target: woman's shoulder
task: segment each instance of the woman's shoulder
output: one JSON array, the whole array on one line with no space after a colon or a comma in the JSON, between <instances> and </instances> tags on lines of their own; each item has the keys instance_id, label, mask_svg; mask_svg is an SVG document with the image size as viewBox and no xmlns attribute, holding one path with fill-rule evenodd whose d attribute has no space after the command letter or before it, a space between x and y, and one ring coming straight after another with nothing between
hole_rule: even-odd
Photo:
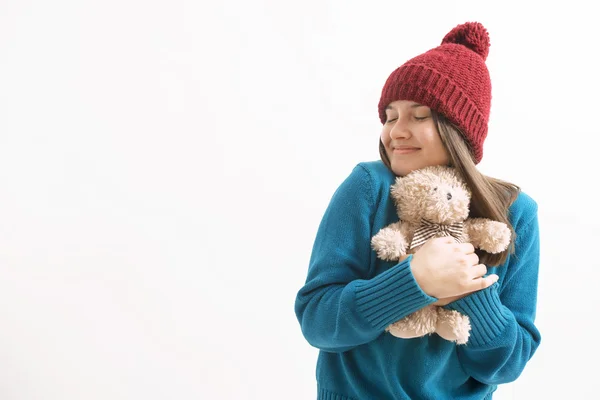
<instances>
[{"instance_id":1,"label":"woman's shoulder","mask_svg":"<svg viewBox=\"0 0 600 400\"><path fill-rule=\"evenodd\" d=\"M377 160L378 161L367 161L358 163L355 167L353 173L354 174L361 176L368 180L371 191L375 198L388 197L391 189L391 185L395 182L396 177L390 169L381 161Z\"/></svg>"},{"instance_id":2,"label":"woman's shoulder","mask_svg":"<svg viewBox=\"0 0 600 400\"><path fill-rule=\"evenodd\" d=\"M394 174L380 161L364 161L356 164L335 192L334 199L338 199L342 197L346 199L352 199L353 202L365 199L372 205L379 204L381 200L389 197L391 186L395 180Z\"/></svg>"},{"instance_id":3,"label":"woman's shoulder","mask_svg":"<svg viewBox=\"0 0 600 400\"><path fill-rule=\"evenodd\" d=\"M391 170L380 160L375 161L367 161L358 163L355 167L353 173L365 174L372 183L375 188L380 187L385 187L387 190L391 184L395 181L395 176Z\"/></svg>"},{"instance_id":4,"label":"woman's shoulder","mask_svg":"<svg viewBox=\"0 0 600 400\"><path fill-rule=\"evenodd\" d=\"M536 201L528 194L524 191L520 190L515 200L511 205L509 209L509 217L513 226L517 229L517 227L526 225L537 217L538 205Z\"/></svg>"}]
</instances>

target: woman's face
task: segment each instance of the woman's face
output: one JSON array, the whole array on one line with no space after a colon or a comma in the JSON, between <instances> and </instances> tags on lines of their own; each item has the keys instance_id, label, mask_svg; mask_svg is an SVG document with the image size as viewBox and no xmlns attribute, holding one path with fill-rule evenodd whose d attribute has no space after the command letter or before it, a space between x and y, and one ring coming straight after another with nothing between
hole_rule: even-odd
<instances>
[{"instance_id":1,"label":"woman's face","mask_svg":"<svg viewBox=\"0 0 600 400\"><path fill-rule=\"evenodd\" d=\"M407 100L398 100L389 104L386 109L387 118L382 130L381 139L389 159L393 172L398 176L404 176L414 170L433 165L447 165L449 160L447 151L442 142L431 115L431 111L429 107Z\"/></svg>"}]
</instances>

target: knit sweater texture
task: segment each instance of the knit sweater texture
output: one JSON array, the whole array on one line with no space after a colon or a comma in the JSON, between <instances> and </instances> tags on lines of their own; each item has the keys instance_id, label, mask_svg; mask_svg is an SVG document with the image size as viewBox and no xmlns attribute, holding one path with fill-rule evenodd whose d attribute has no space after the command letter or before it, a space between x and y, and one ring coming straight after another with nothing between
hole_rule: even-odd
<instances>
[{"instance_id":1,"label":"knit sweater texture","mask_svg":"<svg viewBox=\"0 0 600 400\"><path fill-rule=\"evenodd\" d=\"M415 280L410 267L412 256L399 263L379 260L370 245L370 238L388 224L398 221L396 209L389 192L396 176L380 161L359 163L334 193L318 228L311 255L306 282L298 292L295 303L295 312L304 336L310 345L320 350L316 366L317 398L321 400L451 399L460 400L490 399L499 384L516 381L540 344L541 336L535 324L540 244L536 202L522 191L509 210L509 218L516 233L515 250L504 264L487 270L499 276L499 280L491 286L444 306L469 316L471 325L470 339L466 345L457 345L434 334L412 339L400 339L384 331L388 325L438 300L424 293Z\"/></svg>"}]
</instances>

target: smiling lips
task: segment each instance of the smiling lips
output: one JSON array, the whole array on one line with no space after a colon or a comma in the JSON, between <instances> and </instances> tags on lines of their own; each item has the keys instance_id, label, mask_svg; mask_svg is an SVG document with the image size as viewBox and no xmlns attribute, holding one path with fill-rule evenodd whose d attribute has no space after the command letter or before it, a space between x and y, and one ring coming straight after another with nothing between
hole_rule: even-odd
<instances>
[{"instance_id":1,"label":"smiling lips","mask_svg":"<svg viewBox=\"0 0 600 400\"><path fill-rule=\"evenodd\" d=\"M393 148L392 146L393 152L393 154L397 155L400 154L410 154L420 150L420 148L411 146L394 146Z\"/></svg>"}]
</instances>

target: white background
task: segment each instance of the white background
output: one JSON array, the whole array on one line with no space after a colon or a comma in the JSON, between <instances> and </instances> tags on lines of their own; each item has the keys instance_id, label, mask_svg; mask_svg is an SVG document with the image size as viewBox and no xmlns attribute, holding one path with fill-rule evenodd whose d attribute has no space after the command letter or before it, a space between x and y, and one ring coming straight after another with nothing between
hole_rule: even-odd
<instances>
[{"instance_id":1,"label":"white background","mask_svg":"<svg viewBox=\"0 0 600 400\"><path fill-rule=\"evenodd\" d=\"M378 159L378 101L381 87L391 71L410 58L438 45L450 28L467 21L481 21L489 30L492 44L487 62L493 81L493 102L482 172L517 183L539 203L542 250L538 320L543 343L518 381L499 388L497 399L563 398L578 399L593 397L597 383L598 338L592 323L598 317L598 163L600 66L595 55L600 35L595 15L584 2L486 2L316 1L137 1L133 0L71 1L0 1L0 399L315 399L314 369L317 352L303 338L293 310L296 293L304 283L311 247L320 218L332 194L357 162Z\"/></svg>"}]
</instances>

